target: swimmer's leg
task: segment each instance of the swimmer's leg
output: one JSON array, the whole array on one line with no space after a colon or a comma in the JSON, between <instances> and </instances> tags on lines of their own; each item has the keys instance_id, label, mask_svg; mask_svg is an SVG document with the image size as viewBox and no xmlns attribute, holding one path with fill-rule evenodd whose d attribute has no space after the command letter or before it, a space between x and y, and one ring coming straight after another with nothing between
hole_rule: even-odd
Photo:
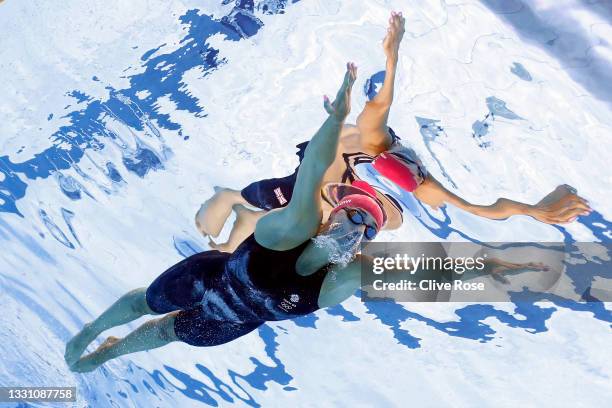
<instances>
[{"instance_id":1,"label":"swimmer's leg","mask_svg":"<svg viewBox=\"0 0 612 408\"><path fill-rule=\"evenodd\" d=\"M215 187L215 194L201 206L195 217L195 222L198 229L204 236L210 235L214 237L218 236L232 210L232 206L239 204L248 204L239 191L226 188Z\"/></svg>"},{"instance_id":2,"label":"swimmer's leg","mask_svg":"<svg viewBox=\"0 0 612 408\"><path fill-rule=\"evenodd\" d=\"M389 21L389 25L386 36L383 41L383 49L387 58L386 63L385 79L380 90L372 100L367 102L363 110L359 115L356 123L361 135L361 142L362 146L381 151L387 150L391 145L392 139L387 129L387 122L394 95L394 83L397 69L399 46L403 37L405 20L401 13L392 12Z\"/></svg>"},{"instance_id":3,"label":"swimmer's leg","mask_svg":"<svg viewBox=\"0 0 612 408\"><path fill-rule=\"evenodd\" d=\"M102 332L113 327L127 323L147 314L156 314L149 307L146 301L146 288L140 288L129 292L119 299L97 318L93 321L85 325L81 331L77 334L67 343L65 353L65 359L69 366L75 363L90 343Z\"/></svg>"},{"instance_id":4,"label":"swimmer's leg","mask_svg":"<svg viewBox=\"0 0 612 408\"><path fill-rule=\"evenodd\" d=\"M576 194L576 190L567 185L560 185L536 204L532 205L504 198L500 198L494 203L490 205L477 205L469 202L449 191L429 174L424 181L414 192L416 198L434 208L438 207L447 203L478 216L499 220L515 215L528 215L543 223L552 224L561 224L574 221L578 215L588 215L591 210L586 200Z\"/></svg>"},{"instance_id":5,"label":"swimmer's leg","mask_svg":"<svg viewBox=\"0 0 612 408\"><path fill-rule=\"evenodd\" d=\"M251 210L239 204L232 207L236 214L236 219L227 242L222 244L218 244L211 240L208 241L211 248L224 252L232 252L248 237L254 232L257 221L267 212Z\"/></svg>"},{"instance_id":6,"label":"swimmer's leg","mask_svg":"<svg viewBox=\"0 0 612 408\"><path fill-rule=\"evenodd\" d=\"M175 317L178 312L172 312L160 318L149 321L140 326L140 327L123 338L110 337L93 352L85 356L80 359L70 367L72 371L81 372L88 372L93 370L102 364L109 360L126 354L153 349L163 346L171 342L179 340L174 331L174 327Z\"/></svg>"}]
</instances>

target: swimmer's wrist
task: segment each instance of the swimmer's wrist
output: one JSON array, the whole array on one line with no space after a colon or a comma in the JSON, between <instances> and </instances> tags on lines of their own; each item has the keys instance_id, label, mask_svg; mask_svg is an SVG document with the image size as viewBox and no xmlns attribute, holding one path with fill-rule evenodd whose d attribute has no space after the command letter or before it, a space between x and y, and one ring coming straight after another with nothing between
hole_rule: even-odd
<instances>
[{"instance_id":1,"label":"swimmer's wrist","mask_svg":"<svg viewBox=\"0 0 612 408\"><path fill-rule=\"evenodd\" d=\"M337 115L331 114L330 114L327 120L329 121L330 125L335 126L342 127L345 121L346 117L345 115L345 117L341 119L336 116Z\"/></svg>"},{"instance_id":2,"label":"swimmer's wrist","mask_svg":"<svg viewBox=\"0 0 612 408\"><path fill-rule=\"evenodd\" d=\"M533 205L525 204L524 204L519 207L519 211L521 215L525 215L532 216L537 212L537 207Z\"/></svg>"}]
</instances>

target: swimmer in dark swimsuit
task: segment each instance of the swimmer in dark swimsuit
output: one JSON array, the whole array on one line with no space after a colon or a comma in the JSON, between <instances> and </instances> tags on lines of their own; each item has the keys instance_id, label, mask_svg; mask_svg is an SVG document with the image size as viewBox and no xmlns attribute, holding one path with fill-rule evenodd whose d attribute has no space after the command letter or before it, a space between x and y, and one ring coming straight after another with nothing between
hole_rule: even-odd
<instances>
[{"instance_id":1,"label":"swimmer in dark swimsuit","mask_svg":"<svg viewBox=\"0 0 612 408\"><path fill-rule=\"evenodd\" d=\"M350 183L360 178L356 171L356 166L378 161L378 173L401 188L411 192L416 199L434 208L449 204L476 215L492 219L505 219L514 215L527 215L547 224L561 224L574 221L577 216L589 214L591 210L587 202L579 196L572 186L560 185L536 204L532 205L500 197L492 205L480 205L471 203L448 190L427 171L412 150L402 146L394 132L386 125L393 98L399 46L404 32L404 19L400 13L392 13L387 34L383 41L383 48L387 58L385 79L382 87L376 96L368 102L358 117L356 125L343 125L337 155L324 177L323 187L328 183ZM252 183L240 191L224 188L216 188L214 196L204 203L196 215L196 225L203 235L210 237L210 248L232 252L241 241L253 232L257 220L269 210L285 206L291 199L296 180L297 171L286 177L263 180ZM396 229L402 224L402 207L388 192L388 185L377 186L378 196L385 206L389 219L386 229ZM237 216L227 243L216 244L211 238L217 237L233 210ZM298 158L302 159L307 143L298 144ZM332 209L323 202L324 214ZM251 206L264 211L251 210Z\"/></svg>"},{"instance_id":2,"label":"swimmer in dark swimsuit","mask_svg":"<svg viewBox=\"0 0 612 408\"><path fill-rule=\"evenodd\" d=\"M322 224L322 209L319 197L324 173L334 160L341 128L350 108L350 92L356 77L356 67L349 62L342 86L333 103L326 99L324 105L329 115L305 150L291 199L286 207L269 212L259 220L254 232L231 254L213 250L194 255L169 268L147 288L137 289L126 294L95 320L84 327L66 346L65 359L73 371L84 372L91 371L108 360L126 354L160 347L174 341L181 341L196 346L213 346L231 341L250 332L267 321L290 319L310 313L320 308L335 305L354 294L360 283L360 257L357 253L361 240L370 241L386 222L386 215L372 188L365 184L335 190L333 209L326 223ZM161 318L148 321L124 338L110 337L92 353L81 357L87 346L103 331L134 320L146 314L164 314Z\"/></svg>"}]
</instances>

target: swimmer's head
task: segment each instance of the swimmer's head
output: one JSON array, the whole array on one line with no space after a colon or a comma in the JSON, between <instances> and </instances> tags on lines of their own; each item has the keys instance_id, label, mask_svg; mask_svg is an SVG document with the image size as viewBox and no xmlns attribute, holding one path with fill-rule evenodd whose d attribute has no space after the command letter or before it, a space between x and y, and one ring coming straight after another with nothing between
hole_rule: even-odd
<instances>
[{"instance_id":1,"label":"swimmer's head","mask_svg":"<svg viewBox=\"0 0 612 408\"><path fill-rule=\"evenodd\" d=\"M410 192L414 191L423 181L427 174L426 170L412 149L396 144L399 146L389 151L381 153L377 156L372 163L372 167L381 175L386 178L399 187Z\"/></svg>"},{"instance_id":2,"label":"swimmer's head","mask_svg":"<svg viewBox=\"0 0 612 408\"><path fill-rule=\"evenodd\" d=\"M349 195L342 200L332 211L330 215L331 222L342 223L346 230L357 230L361 231L365 239L369 241L373 240L384 222L384 218L382 210L378 203L372 198L361 195Z\"/></svg>"},{"instance_id":3,"label":"swimmer's head","mask_svg":"<svg viewBox=\"0 0 612 408\"><path fill-rule=\"evenodd\" d=\"M324 198L335 207L330 214L329 218L313 241L317 247L325 248L329 255L330 262L339 265L346 266L355 256L359 252L361 241L371 241L386 222L386 215L381 203L376 198L374 189L368 184L360 180L351 185L334 183L327 186Z\"/></svg>"},{"instance_id":4,"label":"swimmer's head","mask_svg":"<svg viewBox=\"0 0 612 408\"><path fill-rule=\"evenodd\" d=\"M372 240L378 232L386 224L386 214L382 204L376 197L376 192L369 184L363 181L356 181L351 185L335 185L327 197L330 198L334 207L330 215L330 222L343 224L345 230L360 230L366 240Z\"/></svg>"},{"instance_id":5,"label":"swimmer's head","mask_svg":"<svg viewBox=\"0 0 612 408\"><path fill-rule=\"evenodd\" d=\"M324 248L329 256L329 262L337 265L344 266L348 265L359 251L361 242L364 238L364 227L355 225L347 219L345 213L342 211L331 215L327 222L323 226L318 235L312 238L313 243L320 248Z\"/></svg>"}]
</instances>

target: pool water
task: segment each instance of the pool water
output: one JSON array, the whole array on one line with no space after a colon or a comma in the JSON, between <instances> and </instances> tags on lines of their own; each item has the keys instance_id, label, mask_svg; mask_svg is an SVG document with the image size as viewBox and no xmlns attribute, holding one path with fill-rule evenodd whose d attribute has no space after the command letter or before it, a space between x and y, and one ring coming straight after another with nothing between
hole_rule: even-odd
<instances>
[{"instance_id":1,"label":"pool water","mask_svg":"<svg viewBox=\"0 0 612 408\"><path fill-rule=\"evenodd\" d=\"M206 349L179 344L114 360L89 375L73 374L62 359L66 341L126 291L147 285L167 267L209 246L192 224L194 213L217 185L239 188L258 178L285 176L296 167L295 145L311 137L325 117L321 96L336 91L347 60L360 66L349 123L375 94L384 80L384 58L380 45L390 10L403 10L406 20L390 126L416 151L436 178L471 201L489 203L502 196L534 203L561 183L571 184L596 211L567 226L548 226L523 216L500 221L482 220L452 207L432 210L407 195L398 198L407 208L402 229L378 235L380 240L415 241L440 240L602 242L612 241L609 158L612 142L612 48L612 12L605 2L563 1L416 1L226 0L213 2L148 0L45 3L8 0L0 5L0 246L0 385L78 386L79 399L73 406L356 406L464 406L569 405L570 401L599 406L612 399L609 341L612 316L609 304L588 296L591 283L612 280L609 269L593 277L577 267L567 274L587 303L551 296L549 302L410 304L384 302L362 303L356 295L342 304L293 321L273 322L230 344ZM143 319L111 332L119 337L143 323Z\"/></svg>"}]
</instances>

